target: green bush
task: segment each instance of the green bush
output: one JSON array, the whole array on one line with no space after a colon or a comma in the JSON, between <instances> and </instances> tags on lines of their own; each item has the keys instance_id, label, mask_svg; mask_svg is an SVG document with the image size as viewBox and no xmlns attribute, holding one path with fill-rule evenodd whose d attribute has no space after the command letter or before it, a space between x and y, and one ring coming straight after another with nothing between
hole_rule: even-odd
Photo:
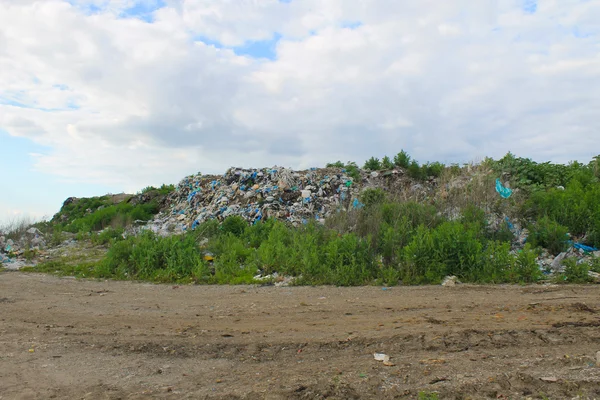
<instances>
[{"instance_id":1,"label":"green bush","mask_svg":"<svg viewBox=\"0 0 600 400\"><path fill-rule=\"evenodd\" d=\"M382 169L386 169L387 170L392 169L394 168L394 164L392 160L387 156L385 156L381 161L381 165Z\"/></svg>"},{"instance_id":2,"label":"green bush","mask_svg":"<svg viewBox=\"0 0 600 400\"><path fill-rule=\"evenodd\" d=\"M578 263L576 258L567 258L563 260L563 264L565 267L564 275L567 282L572 283L584 283L589 281L588 273L591 267L586 263Z\"/></svg>"},{"instance_id":3,"label":"green bush","mask_svg":"<svg viewBox=\"0 0 600 400\"><path fill-rule=\"evenodd\" d=\"M430 177L430 176L437 177L441 176L441 175L445 168L445 165L439 162L434 162L432 163L428 163L423 166L425 170L425 176Z\"/></svg>"},{"instance_id":4,"label":"green bush","mask_svg":"<svg viewBox=\"0 0 600 400\"><path fill-rule=\"evenodd\" d=\"M366 207L370 207L376 204L380 204L385 200L386 196L385 192L380 188L368 188L363 191L360 195L360 200Z\"/></svg>"},{"instance_id":5,"label":"green bush","mask_svg":"<svg viewBox=\"0 0 600 400\"><path fill-rule=\"evenodd\" d=\"M527 239L532 246L540 246L549 250L553 255L557 255L562 252L567 250L568 246L567 242L569 238L568 233L568 228L559 224L548 217L543 217L530 227L530 233Z\"/></svg>"},{"instance_id":6,"label":"green bush","mask_svg":"<svg viewBox=\"0 0 600 400\"><path fill-rule=\"evenodd\" d=\"M541 278L542 274L536 261L537 259L537 255L528 242L523 249L518 252L514 260L509 276L509 281L513 282L528 283L532 283L537 281Z\"/></svg>"},{"instance_id":7,"label":"green bush","mask_svg":"<svg viewBox=\"0 0 600 400\"><path fill-rule=\"evenodd\" d=\"M408 154L408 153L403 150L401 150L401 152L397 154L394 158L394 164L399 167L406 169L408 169L411 164L411 158Z\"/></svg>"},{"instance_id":8,"label":"green bush","mask_svg":"<svg viewBox=\"0 0 600 400\"><path fill-rule=\"evenodd\" d=\"M582 185L580 181L574 179L564 190L552 189L545 191L540 191L533 193L529 200L525 203L525 215L536 220L546 215L558 223L567 227L572 235L582 235L589 231L592 231L600 227L600 204L597 200L600 196L600 184L595 184L586 186Z\"/></svg>"},{"instance_id":9,"label":"green bush","mask_svg":"<svg viewBox=\"0 0 600 400\"><path fill-rule=\"evenodd\" d=\"M351 162L345 166L345 169L347 173L355 182L359 182L361 179L360 171L358 167L355 163Z\"/></svg>"},{"instance_id":10,"label":"green bush","mask_svg":"<svg viewBox=\"0 0 600 400\"><path fill-rule=\"evenodd\" d=\"M104 260L96 268L96 273L102 277L115 277L119 279L135 279L165 282L176 282L185 281L206 282L208 275L208 268L204 261L196 243L194 235L190 234L167 237L160 237L149 231L145 231L138 236L132 237L114 243L109 249Z\"/></svg>"},{"instance_id":11,"label":"green bush","mask_svg":"<svg viewBox=\"0 0 600 400\"><path fill-rule=\"evenodd\" d=\"M124 228L108 228L103 231L93 235L91 237L92 242L96 244L106 245L114 241L122 240L123 238Z\"/></svg>"},{"instance_id":12,"label":"green bush","mask_svg":"<svg viewBox=\"0 0 600 400\"><path fill-rule=\"evenodd\" d=\"M86 232L102 230L109 227L118 228L123 228L138 220L144 222L150 220L160 210L158 205L154 200L152 202L134 205L124 202L114 205L102 206L94 211L83 216L75 218L68 224L64 226L64 230L70 232L74 233L82 231Z\"/></svg>"},{"instance_id":13,"label":"green bush","mask_svg":"<svg viewBox=\"0 0 600 400\"><path fill-rule=\"evenodd\" d=\"M235 215L236 216L229 216L225 218L220 227L221 231L226 234L229 233L239 237L245 232L247 225L248 227L248 222L239 216Z\"/></svg>"},{"instance_id":14,"label":"green bush","mask_svg":"<svg viewBox=\"0 0 600 400\"><path fill-rule=\"evenodd\" d=\"M408 175L412 178L416 180L422 180L426 178L426 169L421 168L416 160L413 160L407 169Z\"/></svg>"},{"instance_id":15,"label":"green bush","mask_svg":"<svg viewBox=\"0 0 600 400\"><path fill-rule=\"evenodd\" d=\"M381 169L381 163L379 159L375 157L372 157L366 161L364 166L363 168L367 170L376 171Z\"/></svg>"}]
</instances>

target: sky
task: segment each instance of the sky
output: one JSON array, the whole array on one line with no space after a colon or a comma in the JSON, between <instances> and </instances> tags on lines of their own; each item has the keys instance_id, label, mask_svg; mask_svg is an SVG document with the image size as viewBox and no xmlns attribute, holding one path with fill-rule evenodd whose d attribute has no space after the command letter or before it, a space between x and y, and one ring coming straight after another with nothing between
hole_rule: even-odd
<instances>
[{"instance_id":1,"label":"sky","mask_svg":"<svg viewBox=\"0 0 600 400\"><path fill-rule=\"evenodd\" d=\"M0 0L0 222L26 216L35 219L53 216L66 198L139 191L145 186L176 182L193 173L223 173L231 166L312 168L335 160L364 162L368 157L392 156L403 149L419 161L468 162L488 156L499 158L509 151L542 162L590 161L600 150L600 0L243 0L67 0Z\"/></svg>"}]
</instances>

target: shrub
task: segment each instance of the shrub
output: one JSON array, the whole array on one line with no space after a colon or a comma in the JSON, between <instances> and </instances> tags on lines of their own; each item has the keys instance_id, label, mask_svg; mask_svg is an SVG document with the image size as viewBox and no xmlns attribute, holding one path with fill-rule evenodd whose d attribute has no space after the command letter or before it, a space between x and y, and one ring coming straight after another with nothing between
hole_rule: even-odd
<instances>
[{"instance_id":1,"label":"shrub","mask_svg":"<svg viewBox=\"0 0 600 400\"><path fill-rule=\"evenodd\" d=\"M437 177L441 176L441 175L445 168L445 165L439 162L435 162L431 163L427 163L424 167L426 171L425 175L429 177L430 176Z\"/></svg>"},{"instance_id":2,"label":"shrub","mask_svg":"<svg viewBox=\"0 0 600 400\"><path fill-rule=\"evenodd\" d=\"M537 255L528 242L523 249L518 252L515 258L509 274L509 279L511 282L530 283L535 282L541 278L542 274L536 261L537 259Z\"/></svg>"},{"instance_id":3,"label":"shrub","mask_svg":"<svg viewBox=\"0 0 600 400\"><path fill-rule=\"evenodd\" d=\"M384 191L380 188L368 188L363 191L360 195L360 201L365 204L366 207L370 207L376 204L382 203L385 199L386 195Z\"/></svg>"},{"instance_id":4,"label":"shrub","mask_svg":"<svg viewBox=\"0 0 600 400\"><path fill-rule=\"evenodd\" d=\"M173 282L196 279L198 282L198 276L207 276L207 267L197 246L194 236L190 234L167 237L160 237L149 231L145 231L137 237L129 237L122 241L115 242L109 249L104 260L96 268L96 273L102 277L116 277L122 279L137 279L166 282Z\"/></svg>"},{"instance_id":5,"label":"shrub","mask_svg":"<svg viewBox=\"0 0 600 400\"><path fill-rule=\"evenodd\" d=\"M403 150L401 150L401 152L397 154L394 158L394 164L399 167L406 169L408 169L411 164L411 158L408 154L408 153Z\"/></svg>"},{"instance_id":6,"label":"shrub","mask_svg":"<svg viewBox=\"0 0 600 400\"><path fill-rule=\"evenodd\" d=\"M381 169L381 163L379 159L375 157L372 157L366 161L364 166L363 168L367 170L376 171Z\"/></svg>"},{"instance_id":7,"label":"shrub","mask_svg":"<svg viewBox=\"0 0 600 400\"><path fill-rule=\"evenodd\" d=\"M344 163L341 162L341 161L337 161L333 163L327 163L326 166L328 168L344 168Z\"/></svg>"},{"instance_id":8,"label":"shrub","mask_svg":"<svg viewBox=\"0 0 600 400\"><path fill-rule=\"evenodd\" d=\"M352 162L349 162L345 167L345 169L347 173L353 180L357 182L361 180L360 170L356 164Z\"/></svg>"},{"instance_id":9,"label":"shrub","mask_svg":"<svg viewBox=\"0 0 600 400\"><path fill-rule=\"evenodd\" d=\"M394 168L394 164L391 159L387 156L385 156L381 161L381 165L382 169L392 169Z\"/></svg>"},{"instance_id":10,"label":"shrub","mask_svg":"<svg viewBox=\"0 0 600 400\"><path fill-rule=\"evenodd\" d=\"M590 269L589 265L585 263L578 263L577 259L573 258L567 258L562 261L565 267L564 275L567 282L572 283L584 283L589 281L588 273Z\"/></svg>"},{"instance_id":11,"label":"shrub","mask_svg":"<svg viewBox=\"0 0 600 400\"><path fill-rule=\"evenodd\" d=\"M122 240L123 238L124 228L107 228L107 229L97 234L91 236L92 242L98 244L105 245L110 243L114 241Z\"/></svg>"},{"instance_id":12,"label":"shrub","mask_svg":"<svg viewBox=\"0 0 600 400\"><path fill-rule=\"evenodd\" d=\"M408 175L412 178L416 180L421 180L425 178L426 177L424 173L425 171L421 168L416 160L413 160L407 169Z\"/></svg>"},{"instance_id":13,"label":"shrub","mask_svg":"<svg viewBox=\"0 0 600 400\"><path fill-rule=\"evenodd\" d=\"M225 218L220 227L221 231L225 234L230 233L238 237L242 235L245 231L249 223L240 216L235 215L233 216L229 216Z\"/></svg>"},{"instance_id":14,"label":"shrub","mask_svg":"<svg viewBox=\"0 0 600 400\"><path fill-rule=\"evenodd\" d=\"M527 240L534 246L540 246L549 250L552 254L556 255L566 250L568 246L567 241L569 239L568 230L569 229L559 224L548 217L543 217L530 227L530 234Z\"/></svg>"}]
</instances>

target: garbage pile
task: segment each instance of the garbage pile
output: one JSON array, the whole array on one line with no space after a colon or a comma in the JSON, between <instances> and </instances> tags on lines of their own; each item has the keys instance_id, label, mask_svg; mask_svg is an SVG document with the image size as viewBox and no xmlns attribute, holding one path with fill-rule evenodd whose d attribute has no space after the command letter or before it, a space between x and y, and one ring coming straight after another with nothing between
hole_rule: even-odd
<instances>
[{"instance_id":1,"label":"garbage pile","mask_svg":"<svg viewBox=\"0 0 600 400\"><path fill-rule=\"evenodd\" d=\"M30 227L20 238L15 241L0 234L0 262L9 269L18 269L25 264L22 258L26 250L40 250L46 248L46 243L42 233L36 227Z\"/></svg>"},{"instance_id":2,"label":"garbage pile","mask_svg":"<svg viewBox=\"0 0 600 400\"><path fill-rule=\"evenodd\" d=\"M374 185L373 179L379 180L398 172L389 171L388 175L380 174L369 174L362 172L359 180L354 179L342 168L311 169L304 171L296 171L281 167L253 169L230 168L223 176L208 176L199 174L186 177L178 185L175 192L169 198L170 210L159 215L147 226L156 232L165 235L193 229L204 221L211 219L221 220L232 215L240 216L251 223L270 218L288 221L295 226L308 223L312 219L324 224L325 219L338 211L362 207L359 197L361 189Z\"/></svg>"},{"instance_id":3,"label":"garbage pile","mask_svg":"<svg viewBox=\"0 0 600 400\"><path fill-rule=\"evenodd\" d=\"M538 257L538 267L544 272L549 275L559 274L565 271L564 260L571 258L575 259L577 264L591 264L593 259L600 257L600 251L596 248L583 245L579 243L572 243L571 247L566 251L554 256L545 251ZM588 274L591 279L599 283L600 283L600 274L593 271L589 271Z\"/></svg>"}]
</instances>

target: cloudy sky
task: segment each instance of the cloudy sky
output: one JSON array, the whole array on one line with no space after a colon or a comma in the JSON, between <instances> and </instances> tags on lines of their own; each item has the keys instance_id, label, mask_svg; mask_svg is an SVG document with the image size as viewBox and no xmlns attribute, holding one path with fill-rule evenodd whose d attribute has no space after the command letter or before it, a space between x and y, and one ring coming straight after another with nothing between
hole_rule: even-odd
<instances>
[{"instance_id":1,"label":"cloudy sky","mask_svg":"<svg viewBox=\"0 0 600 400\"><path fill-rule=\"evenodd\" d=\"M56 212L66 197L137 191L145 186L173 183L194 172L221 173L231 166L287 166L296 168L318 166L335 160L363 162L371 156L393 155L403 148L420 161L466 162L487 156L500 157L508 151L540 161L588 161L600 151L600 0L178 0L41 0L0 0L0 221L18 214L36 218Z\"/></svg>"}]
</instances>

